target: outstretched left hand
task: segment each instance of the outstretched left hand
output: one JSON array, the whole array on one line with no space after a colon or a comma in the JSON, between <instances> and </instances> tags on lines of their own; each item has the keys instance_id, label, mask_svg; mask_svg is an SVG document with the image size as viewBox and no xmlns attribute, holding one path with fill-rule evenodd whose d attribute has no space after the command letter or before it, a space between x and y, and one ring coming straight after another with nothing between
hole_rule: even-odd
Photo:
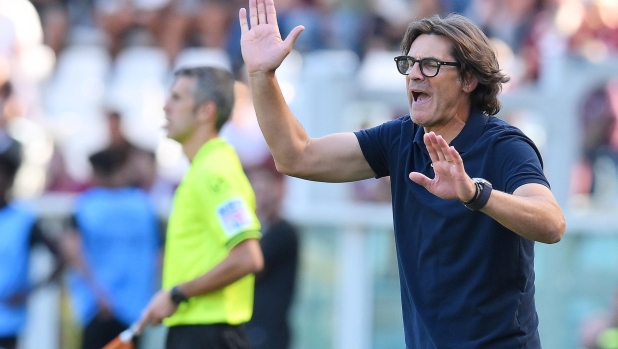
<instances>
[{"instance_id":1,"label":"outstretched left hand","mask_svg":"<svg viewBox=\"0 0 618 349\"><path fill-rule=\"evenodd\" d=\"M433 131L424 135L424 142L426 146L433 165L435 175L432 180L420 172L411 172L408 177L416 183L424 187L433 194L443 199L469 201L474 197L476 190L475 186L472 180L465 171L462 158L454 147L450 146L440 135L436 135Z\"/></svg>"}]
</instances>

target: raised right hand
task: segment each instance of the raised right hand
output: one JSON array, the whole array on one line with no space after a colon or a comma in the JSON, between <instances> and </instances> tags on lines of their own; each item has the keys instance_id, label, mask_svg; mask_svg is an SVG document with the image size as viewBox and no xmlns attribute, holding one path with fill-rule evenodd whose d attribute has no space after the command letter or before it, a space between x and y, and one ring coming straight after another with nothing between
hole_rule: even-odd
<instances>
[{"instance_id":1,"label":"raised right hand","mask_svg":"<svg viewBox=\"0 0 618 349\"><path fill-rule=\"evenodd\" d=\"M239 17L241 29L241 49L243 57L248 73L251 75L255 73L273 73L279 66L292 49L294 43L304 28L303 26L298 26L293 29L284 41L282 40L277 21L274 0L249 0L249 5L250 19L248 24L247 17L247 13L245 8L241 8L239 12ZM250 23L251 29L248 28Z\"/></svg>"}]
</instances>

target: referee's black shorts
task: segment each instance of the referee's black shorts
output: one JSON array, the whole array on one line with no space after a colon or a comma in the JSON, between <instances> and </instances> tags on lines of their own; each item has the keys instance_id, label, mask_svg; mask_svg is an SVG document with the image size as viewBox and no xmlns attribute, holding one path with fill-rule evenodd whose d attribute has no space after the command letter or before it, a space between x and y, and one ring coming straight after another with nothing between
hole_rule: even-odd
<instances>
[{"instance_id":1,"label":"referee's black shorts","mask_svg":"<svg viewBox=\"0 0 618 349\"><path fill-rule=\"evenodd\" d=\"M170 327L168 331L166 343L166 349L251 349L250 345L242 325L216 324L211 324L207 325L183 325Z\"/></svg>"}]
</instances>

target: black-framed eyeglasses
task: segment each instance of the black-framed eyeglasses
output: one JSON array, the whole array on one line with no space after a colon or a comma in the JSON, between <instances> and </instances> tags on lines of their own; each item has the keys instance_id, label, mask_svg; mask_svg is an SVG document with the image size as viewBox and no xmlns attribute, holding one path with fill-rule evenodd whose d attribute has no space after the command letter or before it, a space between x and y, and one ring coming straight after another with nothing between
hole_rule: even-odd
<instances>
[{"instance_id":1,"label":"black-framed eyeglasses","mask_svg":"<svg viewBox=\"0 0 618 349\"><path fill-rule=\"evenodd\" d=\"M441 65L454 66L460 66L460 62L445 62L432 58L423 58L419 60L409 56L398 56L393 58L400 74L404 75L408 75L412 69L415 63L419 62L421 74L426 77L435 77L439 72Z\"/></svg>"}]
</instances>

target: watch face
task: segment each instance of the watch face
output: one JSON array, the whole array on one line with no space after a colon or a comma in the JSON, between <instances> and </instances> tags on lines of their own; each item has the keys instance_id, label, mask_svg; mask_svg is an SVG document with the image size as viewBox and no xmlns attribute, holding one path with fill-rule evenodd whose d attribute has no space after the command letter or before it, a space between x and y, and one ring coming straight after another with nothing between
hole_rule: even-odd
<instances>
[{"instance_id":1,"label":"watch face","mask_svg":"<svg viewBox=\"0 0 618 349\"><path fill-rule=\"evenodd\" d=\"M491 188L492 186L492 184L488 181L482 178L473 178L473 181L476 183L478 183L490 186Z\"/></svg>"}]
</instances>

